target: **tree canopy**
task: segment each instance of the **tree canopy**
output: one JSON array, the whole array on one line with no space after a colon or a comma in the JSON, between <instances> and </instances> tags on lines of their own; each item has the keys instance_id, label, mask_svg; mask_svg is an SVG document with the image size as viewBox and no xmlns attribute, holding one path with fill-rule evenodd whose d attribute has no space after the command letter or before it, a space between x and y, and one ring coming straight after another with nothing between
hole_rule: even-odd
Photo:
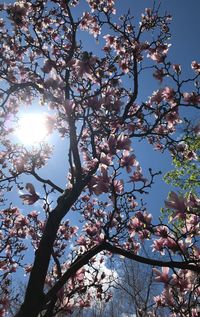
<instances>
[{"instance_id":1,"label":"tree canopy","mask_svg":"<svg viewBox=\"0 0 200 317\"><path fill-rule=\"evenodd\" d=\"M108 301L111 296L107 276L101 269L107 258L114 254L154 267L153 272L156 281L163 284L162 294L154 297L155 305L149 312L149 316L156 316L156 307L169 307L172 317L198 317L200 310L199 296L200 292L199 276L200 268L199 227L199 211L200 201L197 193L188 186L184 187L187 192L171 192L165 202L166 212L155 224L144 202L146 192L150 193L159 171L153 171L149 165L149 175L144 174L134 146L139 140L145 140L164 155L168 151L181 169L189 168L195 185L198 181L194 168L198 168L199 134L199 122L188 117L185 113L194 111L194 117L200 107L199 79L200 73L200 62L191 61L191 73L184 75L181 65L169 61L171 16L155 5L145 10L138 25L128 7L121 16L116 10L114 0L87 0L83 10L82 3L76 0L19 0L10 4L0 4L0 83L0 133L1 137L0 160L1 219L0 236L0 269L1 283L0 316L5 316L12 302L12 278L21 267L29 277L24 299L15 317L53 317L61 313L70 315L77 308L84 308L92 305L96 296L101 300ZM38 139L43 132L35 133L33 144L24 144L16 140L15 134L22 124L21 118L23 111L30 111L33 120L34 110L45 109L45 126L44 139ZM65 163L54 165L53 169L65 176L65 183L57 184L51 176L54 153L53 146L45 140L45 135L56 135L63 139L66 148L61 146L59 155ZM144 96L143 80L147 76L158 81L151 96ZM22 202L33 207L31 211L9 199L9 195L17 191ZM182 171L167 175L168 179L177 180ZM142 253L144 242L148 245L151 257ZM27 263L27 253L35 254L33 263ZM32 138L30 121L29 135L24 129L22 134L28 134L27 142ZM43 167L51 165L44 175ZM75 219L81 220L79 228Z\"/></svg>"}]
</instances>

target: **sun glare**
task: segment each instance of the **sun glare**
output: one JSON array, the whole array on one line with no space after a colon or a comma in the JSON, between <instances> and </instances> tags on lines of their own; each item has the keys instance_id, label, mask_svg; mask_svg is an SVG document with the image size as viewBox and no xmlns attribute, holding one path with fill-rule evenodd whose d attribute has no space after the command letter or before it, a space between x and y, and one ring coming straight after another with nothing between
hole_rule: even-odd
<instances>
[{"instance_id":1,"label":"sun glare","mask_svg":"<svg viewBox=\"0 0 200 317\"><path fill-rule=\"evenodd\" d=\"M41 142L46 138L48 134L48 130L46 124L46 118L44 114L38 113L33 113L29 114L25 114L20 117L16 131L16 135L19 140L22 144L29 145L36 145L36 144Z\"/></svg>"}]
</instances>

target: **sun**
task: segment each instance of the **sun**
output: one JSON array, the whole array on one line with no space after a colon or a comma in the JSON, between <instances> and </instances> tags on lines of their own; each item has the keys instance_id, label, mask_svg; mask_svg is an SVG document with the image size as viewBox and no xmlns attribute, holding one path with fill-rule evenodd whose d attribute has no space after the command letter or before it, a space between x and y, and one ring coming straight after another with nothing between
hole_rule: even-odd
<instances>
[{"instance_id":1,"label":"sun","mask_svg":"<svg viewBox=\"0 0 200 317\"><path fill-rule=\"evenodd\" d=\"M25 145L36 145L41 142L44 141L48 134L48 132L46 118L45 114L41 113L31 113L27 114L23 114L19 119L16 130L16 135L20 142L21 143Z\"/></svg>"}]
</instances>

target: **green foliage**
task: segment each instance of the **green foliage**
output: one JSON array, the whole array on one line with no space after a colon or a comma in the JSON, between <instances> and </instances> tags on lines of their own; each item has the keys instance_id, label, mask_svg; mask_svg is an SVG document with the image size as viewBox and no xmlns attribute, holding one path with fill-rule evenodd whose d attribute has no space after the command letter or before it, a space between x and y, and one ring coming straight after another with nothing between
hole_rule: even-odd
<instances>
[{"instance_id":1,"label":"green foliage","mask_svg":"<svg viewBox=\"0 0 200 317\"><path fill-rule=\"evenodd\" d=\"M184 157L181 161L178 157L174 157L173 162L175 168L171 171L165 174L164 179L166 183L179 188L184 191L187 191L198 192L200 183L200 137L196 137L198 138L191 139L187 139L186 141L187 149L187 153L193 153L196 155L191 159Z\"/></svg>"},{"instance_id":2,"label":"green foliage","mask_svg":"<svg viewBox=\"0 0 200 317\"><path fill-rule=\"evenodd\" d=\"M200 137L195 135L194 134L194 138L186 138L183 146L184 150L182 151L181 155L174 155L173 159L173 163L174 167L171 171L167 172L164 176L164 181L171 186L177 187L178 191L178 196L190 201L190 194L197 198L200 193L199 187L200 189ZM185 220L181 220L180 218L174 219L174 210L170 208L161 208L161 213L160 220L164 221L167 217L169 226L172 225L174 231L177 235L185 225ZM170 197L171 193L169 193L168 200ZM184 210L187 212L190 210Z\"/></svg>"}]
</instances>

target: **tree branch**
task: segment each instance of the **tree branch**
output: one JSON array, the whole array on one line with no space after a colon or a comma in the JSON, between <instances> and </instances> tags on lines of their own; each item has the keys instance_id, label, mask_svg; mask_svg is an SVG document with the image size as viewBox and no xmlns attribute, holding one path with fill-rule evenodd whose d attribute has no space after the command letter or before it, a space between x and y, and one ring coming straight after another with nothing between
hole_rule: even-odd
<instances>
[{"instance_id":1,"label":"tree branch","mask_svg":"<svg viewBox=\"0 0 200 317\"><path fill-rule=\"evenodd\" d=\"M37 180L41 182L49 185L54 189L61 193L62 194L64 190L52 182L51 180L47 179L48 180L44 179L38 175L35 171L31 171L31 173L30 174L34 176Z\"/></svg>"},{"instance_id":2,"label":"tree branch","mask_svg":"<svg viewBox=\"0 0 200 317\"><path fill-rule=\"evenodd\" d=\"M106 242L104 245L105 246L105 250L109 251L115 254L121 255L132 260L134 260L141 263L148 264L154 266L165 267L174 268L185 269L190 270L195 272L200 273L200 266L194 263L193 265L191 262L167 261L164 261L148 258L143 257L135 254L131 252L112 245Z\"/></svg>"},{"instance_id":3,"label":"tree branch","mask_svg":"<svg viewBox=\"0 0 200 317\"><path fill-rule=\"evenodd\" d=\"M76 272L90 261L90 259L105 249L104 242L94 247L83 255L78 257L70 267L63 275L60 279L53 287L45 296L44 301L44 303L47 303L52 299L68 280L70 278L74 275L76 274Z\"/></svg>"}]
</instances>

